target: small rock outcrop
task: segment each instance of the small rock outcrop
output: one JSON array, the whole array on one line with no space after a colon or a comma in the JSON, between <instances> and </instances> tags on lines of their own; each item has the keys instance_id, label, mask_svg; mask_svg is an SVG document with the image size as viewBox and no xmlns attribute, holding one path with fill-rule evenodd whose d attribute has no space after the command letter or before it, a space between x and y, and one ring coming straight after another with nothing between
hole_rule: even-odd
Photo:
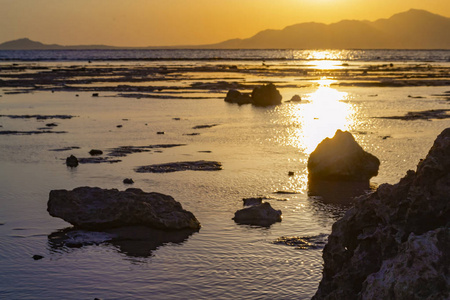
<instances>
[{"instance_id":1,"label":"small rock outcrop","mask_svg":"<svg viewBox=\"0 0 450 300\"><path fill-rule=\"evenodd\" d=\"M70 156L66 158L66 165L69 167L74 168L72 167L77 167L79 163L78 159L74 155L70 155Z\"/></svg>"},{"instance_id":2,"label":"small rock outcrop","mask_svg":"<svg viewBox=\"0 0 450 300\"><path fill-rule=\"evenodd\" d=\"M269 83L269 84L256 87L252 91L251 95L243 94L235 89L229 90L225 98L225 102L234 103L240 105L247 104L251 104L263 107L281 104L282 97L281 95L273 83Z\"/></svg>"},{"instance_id":3,"label":"small rock outcrop","mask_svg":"<svg viewBox=\"0 0 450 300\"><path fill-rule=\"evenodd\" d=\"M263 202L265 203L250 206L240 210L236 211L233 220L237 223L242 224L262 226L269 226L276 222L281 222L282 219L281 214L282 216L281 210L274 210L268 202Z\"/></svg>"},{"instance_id":4,"label":"small rock outcrop","mask_svg":"<svg viewBox=\"0 0 450 300\"><path fill-rule=\"evenodd\" d=\"M230 90L229 90L225 98L225 101L229 103L234 103L240 105L247 104L251 104L252 102L250 95L246 94L242 94L242 93L234 89Z\"/></svg>"},{"instance_id":5,"label":"small rock outcrop","mask_svg":"<svg viewBox=\"0 0 450 300\"><path fill-rule=\"evenodd\" d=\"M103 151L98 149L91 149L89 152L89 154L93 156L102 155L103 153Z\"/></svg>"},{"instance_id":6,"label":"small rock outcrop","mask_svg":"<svg viewBox=\"0 0 450 300\"><path fill-rule=\"evenodd\" d=\"M254 89L252 93L252 99L253 105L258 106L269 106L281 104L282 97L279 92L276 88L274 84L270 83L269 84L261 86L254 88Z\"/></svg>"},{"instance_id":7,"label":"small rock outcrop","mask_svg":"<svg viewBox=\"0 0 450 300\"><path fill-rule=\"evenodd\" d=\"M450 299L450 128L443 131L435 141L426 158L418 164L416 171L410 171L395 185L386 184L380 185L376 192L358 198L354 207L349 210L343 218L334 224L323 253L324 263L323 278L313 299Z\"/></svg>"},{"instance_id":8,"label":"small rock outcrop","mask_svg":"<svg viewBox=\"0 0 450 300\"><path fill-rule=\"evenodd\" d=\"M201 227L199 222L192 213L183 209L180 203L176 201L170 196L158 193L146 193L140 189L130 188L124 191L119 191L116 189L103 189L96 187L80 187L71 191L63 190L52 190L49 196L49 200L47 204L47 209L50 215L61 218L78 228L94 230L126 226L141 225L161 229L173 230L186 229L198 230Z\"/></svg>"},{"instance_id":9,"label":"small rock outcrop","mask_svg":"<svg viewBox=\"0 0 450 300\"><path fill-rule=\"evenodd\" d=\"M356 142L352 134L346 131L337 130L333 138L327 138L322 141L311 154L308 160L308 182L310 195L319 195L331 193L337 194L336 189L342 189L342 193L349 194L349 200L353 196L360 195L366 190L370 189L370 178L377 175L380 163L379 159L373 155L363 150L361 146Z\"/></svg>"}]
</instances>

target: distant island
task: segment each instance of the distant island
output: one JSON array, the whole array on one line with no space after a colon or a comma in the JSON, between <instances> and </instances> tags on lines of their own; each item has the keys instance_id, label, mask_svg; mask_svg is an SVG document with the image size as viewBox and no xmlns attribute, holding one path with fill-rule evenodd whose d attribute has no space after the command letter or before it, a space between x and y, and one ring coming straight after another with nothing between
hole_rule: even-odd
<instances>
[{"instance_id":1,"label":"distant island","mask_svg":"<svg viewBox=\"0 0 450 300\"><path fill-rule=\"evenodd\" d=\"M76 50L97 49L257 49L450 49L450 18L431 13L424 10L412 9L408 11L396 14L389 18L372 21L345 20L331 24L326 24L313 22L296 24L280 30L274 30L270 29L262 31L247 39L232 39L216 44L161 47L118 47L102 45L91 45L65 46L54 44L48 45L25 38L7 42L0 44L0 50L67 50L72 49Z\"/></svg>"}]
</instances>

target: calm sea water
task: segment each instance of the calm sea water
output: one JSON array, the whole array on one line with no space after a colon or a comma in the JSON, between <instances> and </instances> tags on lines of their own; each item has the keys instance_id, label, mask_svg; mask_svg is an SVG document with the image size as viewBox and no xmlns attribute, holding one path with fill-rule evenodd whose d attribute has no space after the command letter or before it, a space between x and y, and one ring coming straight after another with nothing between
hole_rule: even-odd
<instances>
[{"instance_id":1,"label":"calm sea water","mask_svg":"<svg viewBox=\"0 0 450 300\"><path fill-rule=\"evenodd\" d=\"M450 50L180 50L176 49L170 50L163 50L29 50L25 51L13 50L6 50L0 51L0 61L89 61L115 61L120 60L125 61L129 60L134 61L169 60L291 60L295 61L312 60L329 60L362 61L423 62L450 62Z\"/></svg>"},{"instance_id":2,"label":"calm sea water","mask_svg":"<svg viewBox=\"0 0 450 300\"><path fill-rule=\"evenodd\" d=\"M91 93L45 92L22 94L7 94L0 88L0 115L46 114L69 114L77 117L69 120L57 120L57 129L67 134L13 135L0 135L0 299L208 299L309 299L315 292L321 277L322 265L322 249L303 250L273 242L281 237L316 236L319 240L330 232L332 224L345 212L345 208L326 204L319 199L308 197L306 164L309 155L323 138L333 135L336 129L349 130L364 149L381 159L380 175L372 179L373 184L394 183L425 156L438 133L450 125L448 120L420 121L409 122L374 118L389 115L402 115L408 111L447 108L449 104L442 96L449 87L407 87L397 88L329 87L325 81L315 86L279 89L284 99L289 99L296 93L304 100L300 103L284 103L278 107L261 108L231 105L223 101L223 95L207 100L143 99L112 97L91 97ZM172 196L195 214L202 224L202 229L182 242L164 244L154 250L144 242L131 247L108 243L72 248L52 243L50 235L71 225L61 220L50 217L46 210L49 191L55 189L72 189L79 186L126 189L122 182L123 178L133 178L135 188L164 193ZM217 51L82 51L77 53L69 51L30 51L13 60L50 60L76 60L132 59L131 55L156 59L173 55L179 59L184 52L193 62L197 54L202 60L217 57L224 59L257 59L294 55L295 51ZM232 219L234 212L242 207L242 197L268 196L273 207L283 211L283 221L268 228L238 225ZM107 149L126 145L141 146L166 143L186 144L180 147L129 155L116 164L84 164L69 170L64 163L66 156L88 157L91 149ZM135 167L149 164L202 159L220 161L224 169L216 172L182 172L163 174L145 174L133 172ZM448 61L448 51L387 51L391 56L380 56L382 61L396 60L411 55L411 62ZM45 126L46 121L0 117L0 130L33 130ZM367 60L376 59L383 51L354 51ZM48 150L74 146L80 148L61 152ZM194 130L195 125L218 124L210 128ZM291 191L297 194L273 194L277 191ZM32 255L43 255L43 259L33 261ZM80 238L93 238L92 234Z\"/></svg>"}]
</instances>

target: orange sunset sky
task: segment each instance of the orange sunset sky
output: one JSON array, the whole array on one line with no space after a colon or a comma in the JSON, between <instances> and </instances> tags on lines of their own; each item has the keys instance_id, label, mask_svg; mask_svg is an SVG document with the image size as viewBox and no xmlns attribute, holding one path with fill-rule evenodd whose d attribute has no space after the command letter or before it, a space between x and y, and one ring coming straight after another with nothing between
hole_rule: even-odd
<instances>
[{"instance_id":1,"label":"orange sunset sky","mask_svg":"<svg viewBox=\"0 0 450 300\"><path fill-rule=\"evenodd\" d=\"M25 37L48 44L75 45L105 44L103 45L136 47L153 46L192 45L216 43L233 38L247 38L264 29L281 29L290 25L306 22L319 22L327 24L347 19L372 21L381 18L388 18L396 13L403 12L413 8L426 10L450 18L450 0L444 0L275 0L120 0L0 0L0 43Z\"/></svg>"}]
</instances>

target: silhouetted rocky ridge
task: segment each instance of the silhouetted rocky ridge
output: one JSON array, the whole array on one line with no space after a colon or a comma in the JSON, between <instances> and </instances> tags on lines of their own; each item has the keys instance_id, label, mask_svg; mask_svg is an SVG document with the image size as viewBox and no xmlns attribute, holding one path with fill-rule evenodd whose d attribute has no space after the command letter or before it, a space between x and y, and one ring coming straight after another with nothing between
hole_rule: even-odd
<instances>
[{"instance_id":1,"label":"silhouetted rocky ridge","mask_svg":"<svg viewBox=\"0 0 450 300\"><path fill-rule=\"evenodd\" d=\"M396 185L382 184L374 193L359 197L345 216L334 224L323 253L324 263L323 277L313 299L450 299L450 128L446 128L436 139L426 158L419 163L416 171L410 170Z\"/></svg>"}]
</instances>

